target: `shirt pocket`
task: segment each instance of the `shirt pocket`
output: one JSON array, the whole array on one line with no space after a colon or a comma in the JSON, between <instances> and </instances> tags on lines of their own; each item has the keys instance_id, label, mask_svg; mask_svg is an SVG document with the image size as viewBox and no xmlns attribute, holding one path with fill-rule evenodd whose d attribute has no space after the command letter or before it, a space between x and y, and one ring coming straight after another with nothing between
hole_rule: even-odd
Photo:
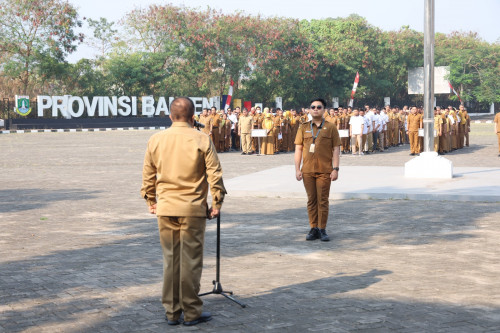
<instances>
[{"instance_id":1,"label":"shirt pocket","mask_svg":"<svg viewBox=\"0 0 500 333\"><path fill-rule=\"evenodd\" d=\"M304 132L304 136L303 141L304 139L304 145L308 145L312 144L313 140L312 133L310 132Z\"/></svg>"}]
</instances>

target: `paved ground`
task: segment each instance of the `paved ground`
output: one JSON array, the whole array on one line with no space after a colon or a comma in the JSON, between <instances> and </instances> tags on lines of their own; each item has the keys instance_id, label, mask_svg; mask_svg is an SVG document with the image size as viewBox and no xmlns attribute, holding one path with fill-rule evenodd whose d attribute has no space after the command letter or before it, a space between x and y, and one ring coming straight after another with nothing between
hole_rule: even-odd
<instances>
[{"instance_id":1,"label":"paved ground","mask_svg":"<svg viewBox=\"0 0 500 333\"><path fill-rule=\"evenodd\" d=\"M153 131L78 133L25 133L0 136L1 165L0 192L0 332L154 332L177 331L234 332L500 332L500 247L500 207L498 203L446 201L437 196L430 200L332 200L328 228L332 241L328 243L303 241L308 228L304 199L282 196L228 196L223 210L221 283L249 306L244 309L218 295L205 296L205 305L214 315L213 321L190 328L166 326L160 301L161 255L155 220L148 214L139 194L142 160L146 142ZM472 147L447 155L456 167L497 169L500 165L492 124L473 124ZM225 153L220 156L228 184L256 172L292 165L292 154L272 156L242 156L237 153ZM341 168L371 167L375 176L380 167L401 167L409 158L406 146L383 153L356 158L342 157ZM215 274L215 224L208 221L202 291L209 291Z\"/></svg>"}]
</instances>

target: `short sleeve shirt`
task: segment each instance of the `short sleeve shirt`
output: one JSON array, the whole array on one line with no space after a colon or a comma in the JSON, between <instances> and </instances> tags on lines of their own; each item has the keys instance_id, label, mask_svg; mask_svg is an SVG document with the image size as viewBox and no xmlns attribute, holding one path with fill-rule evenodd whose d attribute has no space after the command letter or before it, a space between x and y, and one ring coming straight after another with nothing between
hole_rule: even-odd
<instances>
[{"instance_id":1,"label":"short sleeve shirt","mask_svg":"<svg viewBox=\"0 0 500 333\"><path fill-rule=\"evenodd\" d=\"M334 170L332 165L333 157L333 151L334 147L340 146L341 142L337 128L334 124L325 121L320 131L319 127L311 122L306 122L299 127L295 140L295 145L303 145L303 164L301 169L303 173L330 173ZM314 153L310 152L312 142L315 144ZM313 134L317 135L319 129L320 132L315 140L313 140ZM311 123L312 125L312 132L311 132Z\"/></svg>"},{"instance_id":2,"label":"short sleeve shirt","mask_svg":"<svg viewBox=\"0 0 500 333\"><path fill-rule=\"evenodd\" d=\"M500 133L500 113L497 113L494 119L494 123L496 123L497 127L497 133Z\"/></svg>"}]
</instances>

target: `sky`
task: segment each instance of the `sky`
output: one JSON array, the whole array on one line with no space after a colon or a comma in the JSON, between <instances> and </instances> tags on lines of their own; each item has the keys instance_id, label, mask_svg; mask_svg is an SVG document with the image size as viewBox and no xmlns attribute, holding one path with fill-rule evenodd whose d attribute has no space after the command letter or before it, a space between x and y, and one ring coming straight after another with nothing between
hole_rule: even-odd
<instances>
[{"instance_id":1,"label":"sky","mask_svg":"<svg viewBox=\"0 0 500 333\"><path fill-rule=\"evenodd\" d=\"M67 0L77 7L80 16L95 19L104 17L111 21L117 22L129 12L137 8L146 8L151 4L163 4L184 5L191 8L205 9L209 6L227 13L239 11L254 15L288 17L307 20L342 17L346 17L354 13L366 18L370 24L387 31L392 30L397 30L404 25L409 25L411 29L423 32L424 20L424 0L310 0L302 1L290 0L286 1L274 0L209 0L173 0L167 1L141 0ZM435 31L448 34L453 31L473 31L478 33L481 38L491 43L500 42L500 0L435 0ZM85 45L79 45L78 50L67 58L73 63L82 58L91 58L95 55L96 51ZM88 23L84 23L82 32L88 35L92 34L91 30L86 29Z\"/></svg>"}]
</instances>

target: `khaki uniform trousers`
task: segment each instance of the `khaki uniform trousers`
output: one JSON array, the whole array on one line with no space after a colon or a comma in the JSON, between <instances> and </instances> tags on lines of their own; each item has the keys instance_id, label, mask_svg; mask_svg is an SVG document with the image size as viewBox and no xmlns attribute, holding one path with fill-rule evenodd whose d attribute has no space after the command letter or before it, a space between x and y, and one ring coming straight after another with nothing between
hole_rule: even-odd
<instances>
[{"instance_id":1,"label":"khaki uniform trousers","mask_svg":"<svg viewBox=\"0 0 500 333\"><path fill-rule=\"evenodd\" d=\"M184 321L192 321L196 319L201 315L203 302L198 295L200 288L200 282L203 264L203 250L206 221L206 217L176 217L158 216L158 222L160 238L163 254L163 277L162 302L169 320L177 320L184 311Z\"/></svg>"},{"instance_id":2,"label":"khaki uniform trousers","mask_svg":"<svg viewBox=\"0 0 500 333\"><path fill-rule=\"evenodd\" d=\"M417 154L420 152L419 149L419 140L418 131L409 131L408 134L409 135L410 147L411 153L413 153Z\"/></svg>"},{"instance_id":3,"label":"khaki uniform trousers","mask_svg":"<svg viewBox=\"0 0 500 333\"><path fill-rule=\"evenodd\" d=\"M329 196L331 183L330 174L328 173L303 173L303 182L308 197L307 206L310 227L313 228L317 227L321 229L325 229L327 224L329 209Z\"/></svg>"},{"instance_id":4,"label":"khaki uniform trousers","mask_svg":"<svg viewBox=\"0 0 500 333\"><path fill-rule=\"evenodd\" d=\"M242 151L245 153L249 153L252 149L252 142L251 133L241 133Z\"/></svg>"},{"instance_id":5,"label":"khaki uniform trousers","mask_svg":"<svg viewBox=\"0 0 500 333\"><path fill-rule=\"evenodd\" d=\"M378 145L379 150L384 151L384 131L380 131L382 132L379 132L378 137L379 144Z\"/></svg>"},{"instance_id":6,"label":"khaki uniform trousers","mask_svg":"<svg viewBox=\"0 0 500 333\"><path fill-rule=\"evenodd\" d=\"M360 147L358 147L360 151L360 152L364 152L365 151L365 147L367 140L367 134L362 134L362 142Z\"/></svg>"},{"instance_id":7,"label":"khaki uniform trousers","mask_svg":"<svg viewBox=\"0 0 500 333\"><path fill-rule=\"evenodd\" d=\"M219 142L220 138L220 134L219 127L213 127L212 131L212 135L211 137L214 144L217 152L220 152L220 144Z\"/></svg>"},{"instance_id":8,"label":"khaki uniform trousers","mask_svg":"<svg viewBox=\"0 0 500 333\"><path fill-rule=\"evenodd\" d=\"M373 149L373 132L371 132L367 134L367 138L365 146L365 151L372 151Z\"/></svg>"},{"instance_id":9,"label":"khaki uniform trousers","mask_svg":"<svg viewBox=\"0 0 500 333\"><path fill-rule=\"evenodd\" d=\"M352 154L355 154L357 151L357 149L355 148L359 147L360 149L360 153L362 150L362 139L363 135L361 134L357 134L359 135L352 135L351 138L352 150Z\"/></svg>"},{"instance_id":10,"label":"khaki uniform trousers","mask_svg":"<svg viewBox=\"0 0 500 333\"><path fill-rule=\"evenodd\" d=\"M439 145L440 141L439 136L435 136L437 137L434 137L434 150L435 152L439 152Z\"/></svg>"}]
</instances>

